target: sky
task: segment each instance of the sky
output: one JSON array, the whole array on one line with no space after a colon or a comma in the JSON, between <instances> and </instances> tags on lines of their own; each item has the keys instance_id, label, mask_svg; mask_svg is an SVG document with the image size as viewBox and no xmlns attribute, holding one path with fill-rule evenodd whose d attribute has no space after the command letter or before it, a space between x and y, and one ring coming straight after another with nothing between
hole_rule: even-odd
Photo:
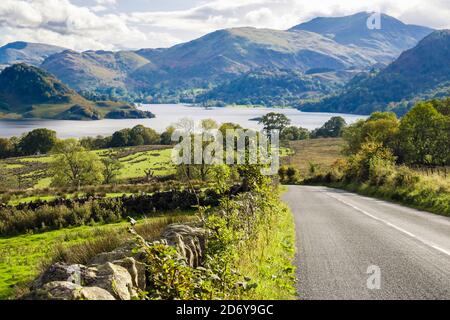
<instances>
[{"instance_id":1,"label":"sky","mask_svg":"<svg viewBox=\"0 0 450 320\"><path fill-rule=\"evenodd\" d=\"M386 13L407 23L427 26L439 29L450 29L450 0L322 0L318 1L304 0L0 0L0 46L15 41L24 41L46 43L81 51L88 50L112 50L169 47L175 44L192 40L215 30L234 27L249 26L284 30L318 16L341 16L363 11Z\"/></svg>"}]
</instances>

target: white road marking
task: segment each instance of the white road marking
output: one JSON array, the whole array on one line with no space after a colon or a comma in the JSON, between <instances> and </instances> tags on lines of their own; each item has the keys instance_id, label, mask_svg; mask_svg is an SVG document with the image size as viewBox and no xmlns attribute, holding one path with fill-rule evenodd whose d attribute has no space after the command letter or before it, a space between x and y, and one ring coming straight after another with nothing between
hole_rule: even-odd
<instances>
[{"instance_id":1,"label":"white road marking","mask_svg":"<svg viewBox=\"0 0 450 320\"><path fill-rule=\"evenodd\" d=\"M363 214L367 216L399 231L419 241L424 244L449 256L450 256L450 252L448 250L444 249L429 241L421 238L404 229L393 224L383 219L379 218L360 208L344 200L329 193L326 193L326 195L348 206L349 206Z\"/></svg>"}]
</instances>

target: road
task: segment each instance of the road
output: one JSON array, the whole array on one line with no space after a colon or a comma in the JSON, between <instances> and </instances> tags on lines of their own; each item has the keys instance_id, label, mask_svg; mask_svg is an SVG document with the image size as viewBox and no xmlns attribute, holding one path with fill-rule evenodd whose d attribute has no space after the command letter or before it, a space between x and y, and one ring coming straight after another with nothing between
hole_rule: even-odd
<instances>
[{"instance_id":1,"label":"road","mask_svg":"<svg viewBox=\"0 0 450 320\"><path fill-rule=\"evenodd\" d=\"M420 211L387 202L361 196L347 192L323 187L291 186L282 198L293 211L296 225L298 294L300 299L429 299L450 299L450 218Z\"/></svg>"}]
</instances>

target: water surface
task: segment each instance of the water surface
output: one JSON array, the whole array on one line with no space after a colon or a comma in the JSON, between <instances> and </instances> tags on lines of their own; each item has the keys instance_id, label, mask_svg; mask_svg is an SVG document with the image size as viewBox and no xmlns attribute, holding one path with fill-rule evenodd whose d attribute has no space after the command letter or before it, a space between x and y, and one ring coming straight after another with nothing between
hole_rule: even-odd
<instances>
[{"instance_id":1,"label":"water surface","mask_svg":"<svg viewBox=\"0 0 450 320\"><path fill-rule=\"evenodd\" d=\"M132 127L139 124L152 128L159 132L161 132L170 125L183 118L190 118L196 121L208 118L212 118L219 123L230 122L237 123L246 128L260 129L261 127L257 121L250 120L264 115L270 112L276 112L285 114L291 121L292 125L299 126L309 129L314 129L320 127L332 117L337 115L341 116L349 123L353 123L359 119L364 119L366 116L325 113L306 113L293 109L248 108L215 108L208 110L199 107L195 107L177 104L160 104L158 105L142 105L140 109L153 112L157 117L153 119L125 119L119 120L107 119L95 121L42 120L0 120L0 136L4 137L19 136L24 133L37 128L47 128L57 132L58 137L63 138L77 138L89 136L105 135L109 135L118 130Z\"/></svg>"}]
</instances>

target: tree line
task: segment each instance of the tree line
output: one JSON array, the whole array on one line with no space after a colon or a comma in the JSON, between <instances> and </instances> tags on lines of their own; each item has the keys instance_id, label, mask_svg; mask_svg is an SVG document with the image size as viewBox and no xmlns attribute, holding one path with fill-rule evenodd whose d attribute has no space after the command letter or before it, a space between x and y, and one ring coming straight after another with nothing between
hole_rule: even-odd
<instances>
[{"instance_id":1,"label":"tree line","mask_svg":"<svg viewBox=\"0 0 450 320\"><path fill-rule=\"evenodd\" d=\"M130 129L125 129L114 132L111 136L84 137L80 139L80 145L86 149L91 150L136 146L147 145L167 145L171 144L171 136L175 128L171 127L167 128L161 135L151 128L147 128L141 125L138 125ZM0 159L13 157L28 156L46 154L50 152L57 145L58 141L55 131L44 128L39 128L31 131L20 137L0 138Z\"/></svg>"}]
</instances>

